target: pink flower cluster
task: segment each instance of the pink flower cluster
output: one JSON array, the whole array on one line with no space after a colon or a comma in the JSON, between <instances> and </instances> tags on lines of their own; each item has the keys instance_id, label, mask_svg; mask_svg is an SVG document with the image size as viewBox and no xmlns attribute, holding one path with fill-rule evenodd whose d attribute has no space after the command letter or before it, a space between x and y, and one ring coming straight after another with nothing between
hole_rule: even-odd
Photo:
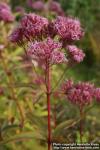
<instances>
[{"instance_id":1,"label":"pink flower cluster","mask_svg":"<svg viewBox=\"0 0 100 150\"><path fill-rule=\"evenodd\" d=\"M62 88L62 92L63 90L64 94L67 94L69 90L73 88L73 84L74 84L72 80L66 80L64 84L63 82Z\"/></svg>"},{"instance_id":2,"label":"pink flower cluster","mask_svg":"<svg viewBox=\"0 0 100 150\"><path fill-rule=\"evenodd\" d=\"M39 0L34 2L33 2L31 6L34 10L43 10L44 9L44 5L43 1Z\"/></svg>"},{"instance_id":3,"label":"pink flower cluster","mask_svg":"<svg viewBox=\"0 0 100 150\"><path fill-rule=\"evenodd\" d=\"M19 43L17 44L22 43L24 35L23 37L23 29L20 27L19 27L15 29L14 30L9 37L9 40L12 42L17 43Z\"/></svg>"},{"instance_id":4,"label":"pink flower cluster","mask_svg":"<svg viewBox=\"0 0 100 150\"><path fill-rule=\"evenodd\" d=\"M53 41L51 38L47 38L45 41L39 42L35 41L35 42L30 44L28 48L28 55L34 59L37 59L35 60L39 61L41 60L47 62L45 61L49 61L49 63L58 63L56 64L64 62L66 60L63 52L58 51L60 48L61 50L61 44L58 42Z\"/></svg>"},{"instance_id":5,"label":"pink flower cluster","mask_svg":"<svg viewBox=\"0 0 100 150\"><path fill-rule=\"evenodd\" d=\"M40 60L44 60L48 59L51 64L58 64L60 63L69 61L69 65L71 61L71 63L78 63L82 61L85 55L80 49L73 45L70 45L66 46L67 44L64 46L63 44L63 40L65 43L68 38L71 41L76 39L71 37L77 37L76 40L80 38L81 29L79 21L65 17L59 17L55 20L50 21L42 16L36 15L33 13L29 13L31 14L25 14L23 18L20 21L19 26L15 29L14 30L9 37L11 42L17 43L23 46L25 44L24 48L25 47L27 47L26 45L28 45L28 51L29 56L34 59L39 61ZM72 21L64 21L62 25L61 20L70 20ZM64 37L62 42L61 38ZM63 51L58 51L59 49ZM67 46L67 50L66 52L66 48ZM68 58L65 57L68 56ZM60 33L61 31L61 35ZM65 50L65 54L64 52Z\"/></svg>"},{"instance_id":6,"label":"pink flower cluster","mask_svg":"<svg viewBox=\"0 0 100 150\"><path fill-rule=\"evenodd\" d=\"M12 42L16 42L16 43L25 38L29 40L29 42L31 38L33 38L37 37L37 36L41 38L42 32L44 32L44 31L48 25L48 20L46 18L30 13L31 14L26 14L21 20L19 26L20 27L16 27L18 28L14 30L10 36L10 38Z\"/></svg>"},{"instance_id":7,"label":"pink flower cluster","mask_svg":"<svg viewBox=\"0 0 100 150\"><path fill-rule=\"evenodd\" d=\"M21 27L23 28L25 37L29 39L31 36L33 37L37 35L41 35L44 30L45 30L48 25L48 20L45 18L31 13L29 14L27 14L22 18L21 23Z\"/></svg>"},{"instance_id":8,"label":"pink flower cluster","mask_svg":"<svg viewBox=\"0 0 100 150\"><path fill-rule=\"evenodd\" d=\"M38 10L42 11L45 10L46 6L47 7L46 3L45 3L41 0L37 0L33 2L32 0L28 0L28 2L27 2L29 7L33 8L35 10L40 11ZM63 16L64 14L64 12L61 7L60 3L56 1L53 1L49 3L49 8L48 6L49 11L53 12L58 15Z\"/></svg>"},{"instance_id":9,"label":"pink flower cluster","mask_svg":"<svg viewBox=\"0 0 100 150\"><path fill-rule=\"evenodd\" d=\"M29 7L33 7L32 6L33 1L31 0L27 0L27 4Z\"/></svg>"},{"instance_id":10,"label":"pink flower cluster","mask_svg":"<svg viewBox=\"0 0 100 150\"><path fill-rule=\"evenodd\" d=\"M1 2L0 3L0 21L4 20L2 21L6 22L10 22L14 21L14 16L12 15L10 6L5 3Z\"/></svg>"},{"instance_id":11,"label":"pink flower cluster","mask_svg":"<svg viewBox=\"0 0 100 150\"><path fill-rule=\"evenodd\" d=\"M64 16L64 12L61 7L60 3L56 1L52 1L50 5L50 9L49 7L50 11L51 11L56 13L57 15Z\"/></svg>"},{"instance_id":12,"label":"pink flower cluster","mask_svg":"<svg viewBox=\"0 0 100 150\"><path fill-rule=\"evenodd\" d=\"M66 40L67 41L80 40L81 37L83 37L84 33L82 28L80 24L80 21L77 19L75 19L67 17L63 17L59 16L59 18L58 16L54 23L55 28L58 34L61 38Z\"/></svg>"},{"instance_id":13,"label":"pink flower cluster","mask_svg":"<svg viewBox=\"0 0 100 150\"><path fill-rule=\"evenodd\" d=\"M15 9L15 11L21 14L22 16L25 12L25 9L24 8L20 6L16 6Z\"/></svg>"},{"instance_id":14,"label":"pink flower cluster","mask_svg":"<svg viewBox=\"0 0 100 150\"><path fill-rule=\"evenodd\" d=\"M93 100L95 97L99 102L100 98L100 88L95 88L94 85L88 82L80 82L76 84L74 84L72 80L68 80L62 85L62 89L64 93L65 94L66 94L69 101L70 101L74 104L78 105L80 107L84 107L86 105L90 104Z\"/></svg>"},{"instance_id":15,"label":"pink flower cluster","mask_svg":"<svg viewBox=\"0 0 100 150\"><path fill-rule=\"evenodd\" d=\"M52 54L52 58L51 62L54 64L58 64L62 63L67 62L67 60L63 52L59 51L54 51Z\"/></svg>"},{"instance_id":16,"label":"pink flower cluster","mask_svg":"<svg viewBox=\"0 0 100 150\"><path fill-rule=\"evenodd\" d=\"M85 56L85 55L82 50L78 48L74 45L68 45L67 48L69 56L69 59L74 62L80 63L82 60L83 62L83 60Z\"/></svg>"}]
</instances>

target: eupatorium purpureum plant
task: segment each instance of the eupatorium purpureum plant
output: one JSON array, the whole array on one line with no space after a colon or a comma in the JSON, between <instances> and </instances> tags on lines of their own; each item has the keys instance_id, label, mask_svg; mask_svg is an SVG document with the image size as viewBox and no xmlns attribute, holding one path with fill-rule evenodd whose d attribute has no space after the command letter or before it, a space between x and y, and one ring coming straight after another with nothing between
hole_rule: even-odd
<instances>
[{"instance_id":1,"label":"eupatorium purpureum plant","mask_svg":"<svg viewBox=\"0 0 100 150\"><path fill-rule=\"evenodd\" d=\"M85 55L83 51L79 48L76 47L78 46L73 45L73 42L79 40L84 36L84 32L79 20L75 18L76 19L69 17L57 17L56 19L49 21L48 19L33 13L29 13L31 14L25 14L21 20L20 20L19 24L13 31L9 37L10 41L14 43L16 43L20 46L24 48L25 52L33 63L34 66L34 62L38 62L36 63L41 66L44 72L45 82L44 82L46 89L47 102L48 118L48 150L52 149L51 148L51 137L52 139L51 132L51 125L50 118L51 108L50 101L51 95L54 89L51 84L52 74L52 69L51 69L53 65L58 65L62 63L65 63L65 65L70 67L71 65L79 63L83 60Z\"/></svg>"}]
</instances>

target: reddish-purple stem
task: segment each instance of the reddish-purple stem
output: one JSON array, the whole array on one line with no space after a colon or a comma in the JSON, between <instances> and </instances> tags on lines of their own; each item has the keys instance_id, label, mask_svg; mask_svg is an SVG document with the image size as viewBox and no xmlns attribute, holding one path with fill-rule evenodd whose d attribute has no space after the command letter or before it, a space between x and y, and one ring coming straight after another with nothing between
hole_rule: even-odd
<instances>
[{"instance_id":1,"label":"reddish-purple stem","mask_svg":"<svg viewBox=\"0 0 100 150\"><path fill-rule=\"evenodd\" d=\"M47 93L47 103L48 117L48 150L52 149L51 148L51 127L50 114L50 108L51 110L50 105L50 98L51 92L50 94L51 90L50 79L50 67L48 61L46 64L46 79Z\"/></svg>"}]
</instances>

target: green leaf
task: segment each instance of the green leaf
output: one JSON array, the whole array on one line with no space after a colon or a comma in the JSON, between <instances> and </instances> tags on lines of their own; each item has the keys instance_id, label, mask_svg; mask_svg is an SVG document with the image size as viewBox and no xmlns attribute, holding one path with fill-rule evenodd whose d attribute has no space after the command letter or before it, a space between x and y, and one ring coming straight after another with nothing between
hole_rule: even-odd
<instances>
[{"instance_id":1,"label":"green leaf","mask_svg":"<svg viewBox=\"0 0 100 150\"><path fill-rule=\"evenodd\" d=\"M4 132L7 130L15 128L19 128L19 125L15 124L13 125L7 125L1 128L1 131Z\"/></svg>"},{"instance_id":2,"label":"green leaf","mask_svg":"<svg viewBox=\"0 0 100 150\"><path fill-rule=\"evenodd\" d=\"M45 139L39 134L31 132L27 132L29 133L24 133L16 135L12 137L8 137L10 138L4 140L0 142L0 146L3 145L4 145L11 142L15 142L27 140L34 139L40 140L44 140L45 142Z\"/></svg>"},{"instance_id":3,"label":"green leaf","mask_svg":"<svg viewBox=\"0 0 100 150\"><path fill-rule=\"evenodd\" d=\"M59 124L54 131L54 134L55 136L60 135L65 128L67 129L75 125L79 122L79 120L77 121L73 119L72 119L65 121Z\"/></svg>"}]
</instances>

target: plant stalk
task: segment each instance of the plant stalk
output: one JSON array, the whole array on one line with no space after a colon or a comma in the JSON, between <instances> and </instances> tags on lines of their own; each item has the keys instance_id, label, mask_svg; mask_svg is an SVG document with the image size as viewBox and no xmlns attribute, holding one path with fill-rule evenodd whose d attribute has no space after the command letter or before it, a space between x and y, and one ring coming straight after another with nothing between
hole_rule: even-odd
<instances>
[{"instance_id":1,"label":"plant stalk","mask_svg":"<svg viewBox=\"0 0 100 150\"><path fill-rule=\"evenodd\" d=\"M52 149L51 148L51 127L50 114L51 109L50 102L51 89L50 80L50 68L49 63L46 63L46 80L47 94L46 92L47 98L47 104L48 118L48 150Z\"/></svg>"}]
</instances>

